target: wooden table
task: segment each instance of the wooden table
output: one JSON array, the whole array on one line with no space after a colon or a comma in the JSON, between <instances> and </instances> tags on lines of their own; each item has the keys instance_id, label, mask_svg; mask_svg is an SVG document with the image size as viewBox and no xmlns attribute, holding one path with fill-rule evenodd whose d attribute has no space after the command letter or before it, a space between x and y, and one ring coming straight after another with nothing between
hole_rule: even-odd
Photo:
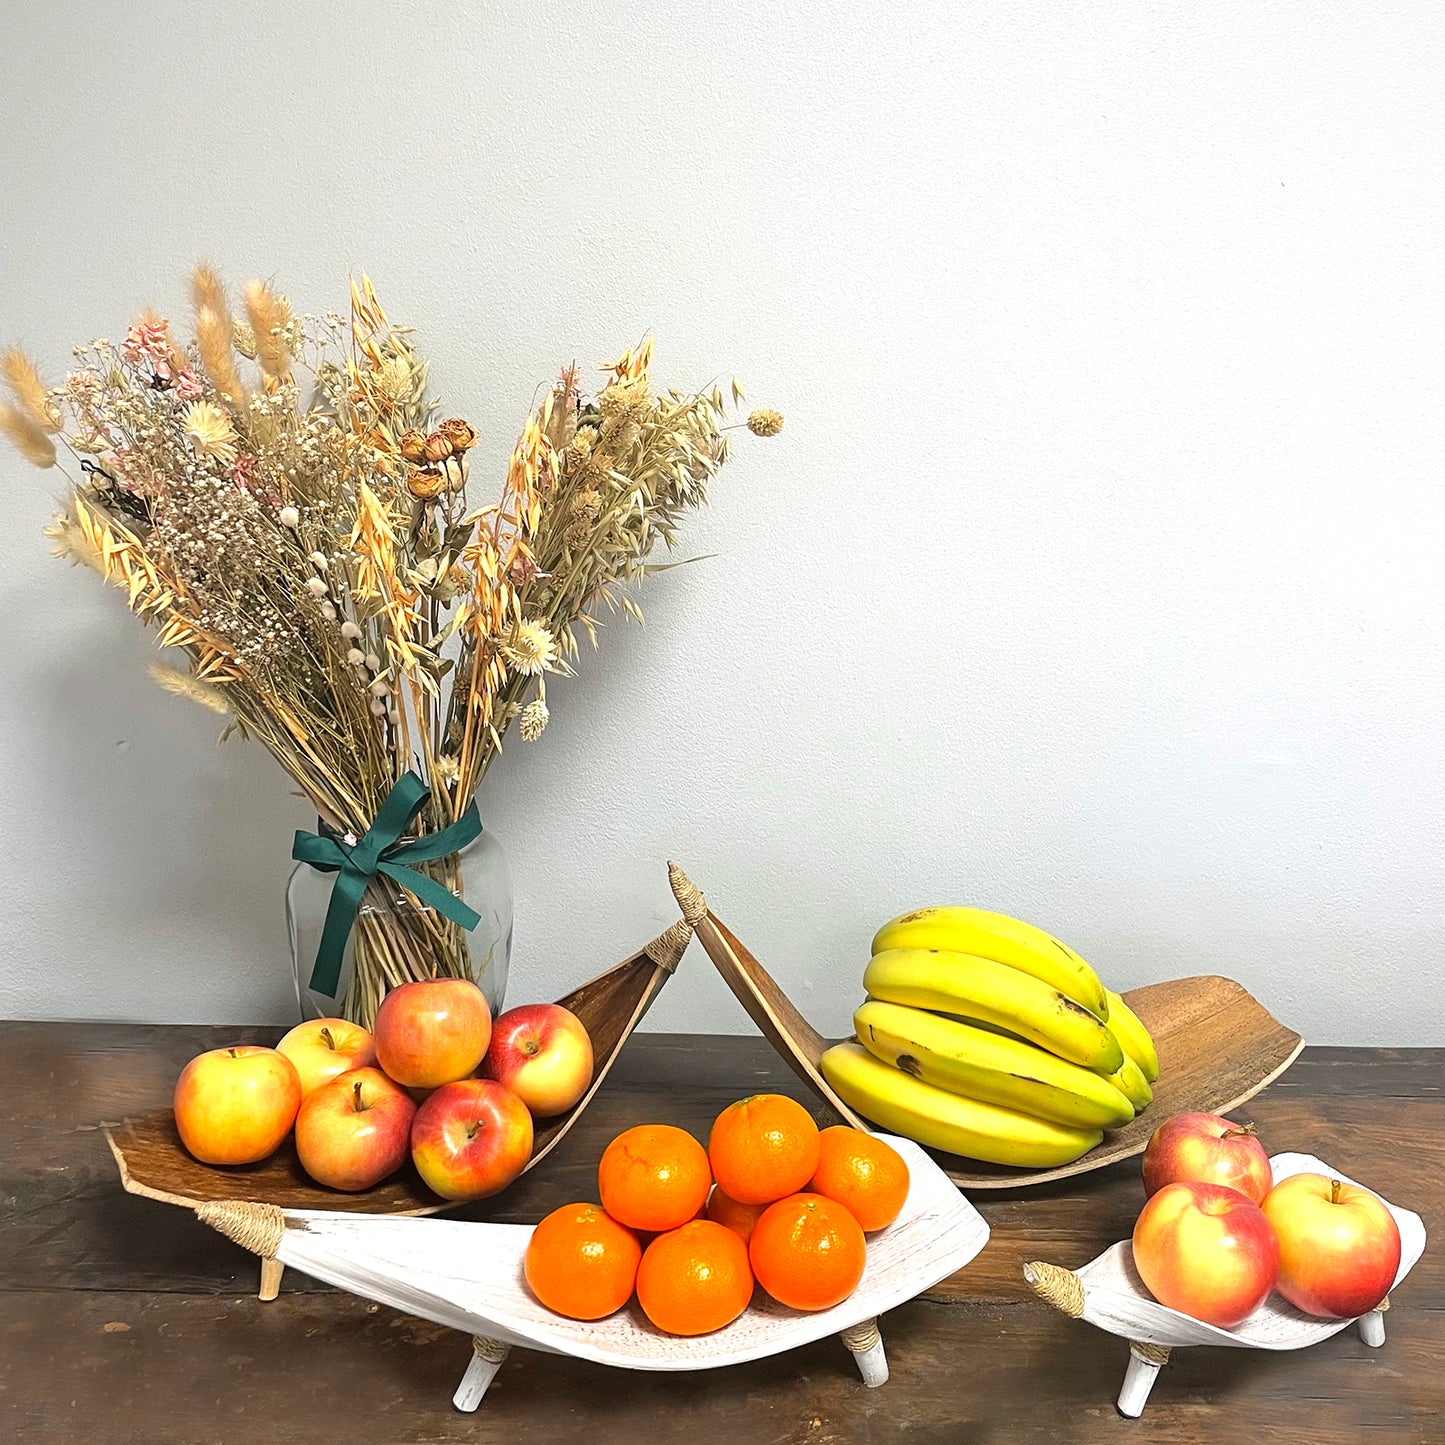
<instances>
[{"instance_id":1,"label":"wooden table","mask_svg":"<svg viewBox=\"0 0 1445 1445\"><path fill-rule=\"evenodd\" d=\"M273 1040L277 1031L145 1025L0 1023L0 1439L126 1442L410 1442L414 1441L609 1442L840 1445L844 1442L1068 1442L1269 1440L1272 1445L1445 1441L1445 1051L1313 1049L1248 1108L1269 1148L1315 1152L1424 1215L1433 1243L1393 1300L1385 1348L1371 1352L1352 1329L1298 1354L1180 1350L1162 1375L1141 1421L1123 1421L1112 1406L1128 1347L1035 1301L1019 1275L1025 1258L1079 1265L1128 1232L1141 1201L1137 1160L1036 1190L977 1195L993 1238L968 1270L885 1318L891 1382L868 1392L836 1339L763 1362L686 1376L615 1371L521 1350L513 1351L477 1416L456 1413L449 1400L471 1351L469 1339L327 1288L289 1270L279 1300L256 1301L256 1260L179 1209L123 1194L100 1127L164 1102L185 1059L219 1043ZM499 1200L461 1211L459 1216L530 1222L568 1199L593 1197L595 1164L603 1144L626 1125L656 1118L703 1134L720 1106L752 1090L780 1089L823 1113L759 1038L639 1034L627 1047L608 1085L557 1152Z\"/></svg>"}]
</instances>

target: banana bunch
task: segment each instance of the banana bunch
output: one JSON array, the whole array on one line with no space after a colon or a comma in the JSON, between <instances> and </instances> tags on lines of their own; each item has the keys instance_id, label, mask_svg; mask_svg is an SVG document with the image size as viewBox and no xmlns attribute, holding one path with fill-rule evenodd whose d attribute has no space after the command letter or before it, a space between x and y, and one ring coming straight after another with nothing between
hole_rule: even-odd
<instances>
[{"instance_id":1,"label":"banana bunch","mask_svg":"<svg viewBox=\"0 0 1445 1445\"><path fill-rule=\"evenodd\" d=\"M906 913L878 930L863 980L869 998L854 1013L855 1039L828 1049L820 1061L825 1079L846 1104L879 1125L936 1149L995 1163L1034 1168L1055 1167L1078 1158L1149 1105L1159 1071L1158 1054L1146 1028L1119 995L1107 989L1087 962L1050 934L1016 919L974 907L937 907Z\"/></svg>"}]
</instances>

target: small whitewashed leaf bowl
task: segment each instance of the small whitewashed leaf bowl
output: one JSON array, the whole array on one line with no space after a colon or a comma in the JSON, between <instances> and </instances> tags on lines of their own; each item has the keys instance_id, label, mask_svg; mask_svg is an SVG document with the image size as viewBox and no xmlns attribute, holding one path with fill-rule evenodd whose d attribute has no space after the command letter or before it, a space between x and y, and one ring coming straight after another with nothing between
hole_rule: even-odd
<instances>
[{"instance_id":1,"label":"small whitewashed leaf bowl","mask_svg":"<svg viewBox=\"0 0 1445 1445\"><path fill-rule=\"evenodd\" d=\"M524 1284L523 1262L532 1226L280 1208L275 1204L214 1200L196 1206L197 1217L261 1256L353 1293L472 1336L475 1351L453 1401L460 1410L475 1410L512 1347L570 1356L624 1369L663 1371L709 1369L771 1356L837 1334L854 1356L866 1386L881 1386L889 1376L877 1317L950 1277L976 1257L990 1236L986 1222L918 1145L905 1139L879 1135L902 1155L910 1171L910 1191L895 1222L869 1236L864 1276L853 1294L832 1309L805 1313L774 1303L759 1288L746 1312L712 1334L684 1339L666 1334L651 1324L634 1301L612 1317L590 1322L568 1320L542 1307Z\"/></svg>"},{"instance_id":2,"label":"small whitewashed leaf bowl","mask_svg":"<svg viewBox=\"0 0 1445 1445\"><path fill-rule=\"evenodd\" d=\"M1248 1318L1232 1329L1221 1329L1159 1303L1147 1290L1134 1266L1131 1241L1120 1241L1077 1271L1041 1262L1026 1263L1023 1275L1039 1296L1066 1314L1130 1341L1130 1358L1117 1403L1120 1413L1133 1419L1141 1414L1155 1380L1174 1348L1203 1345L1286 1351L1317 1344L1356 1323L1364 1343L1376 1348L1385 1342L1383 1313L1389 1308L1389 1296L1374 1310L1354 1320L1323 1319L1307 1315L1274 1293ZM1401 1261L1393 1286L1398 1286L1422 1255L1427 1234L1421 1216L1379 1197L1394 1217L1401 1236ZM1311 1155L1281 1152L1270 1159L1275 1183L1299 1173L1316 1173L1353 1184L1358 1183Z\"/></svg>"}]
</instances>

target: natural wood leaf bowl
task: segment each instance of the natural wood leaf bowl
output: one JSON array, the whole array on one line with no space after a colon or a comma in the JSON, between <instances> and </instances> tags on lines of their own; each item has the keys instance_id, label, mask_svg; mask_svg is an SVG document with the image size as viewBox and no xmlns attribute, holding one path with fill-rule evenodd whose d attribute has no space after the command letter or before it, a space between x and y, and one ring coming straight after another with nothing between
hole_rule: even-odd
<instances>
[{"instance_id":1,"label":"natural wood leaf bowl","mask_svg":"<svg viewBox=\"0 0 1445 1445\"><path fill-rule=\"evenodd\" d=\"M220 1201L266 1203L288 1210L325 1210L388 1215L430 1215L455 1206L430 1191L410 1165L370 1190L348 1195L317 1185L302 1171L291 1138L267 1160L250 1166L216 1167L198 1162L184 1149L168 1106L105 1131L126 1191L193 1209L199 1204ZM587 1094L566 1114L538 1123L528 1171L537 1165L563 1138L601 1086L620 1051L674 970L692 935L681 920L632 956L557 1001L581 1018L591 1038L596 1066ZM261 1298L273 1298L282 1273L274 1261L264 1261Z\"/></svg>"},{"instance_id":2,"label":"natural wood leaf bowl","mask_svg":"<svg viewBox=\"0 0 1445 1445\"><path fill-rule=\"evenodd\" d=\"M1150 1108L1073 1162L1047 1170L1025 1170L931 1151L954 1184L965 1190L1019 1188L1091 1171L1142 1153L1159 1122L1178 1112L1224 1113L1241 1105L1285 1071L1305 1046L1302 1037L1279 1022L1237 982L1218 976L1196 976L1141 987L1123 995L1151 1033L1159 1053L1161 1070ZM708 908L704 898L681 870L671 864L673 887L685 916L716 967L759 1028L798 1075L852 1126L872 1131L875 1127L848 1107L833 1091L821 1074L820 1057L831 1044L806 1021L755 957Z\"/></svg>"}]
</instances>

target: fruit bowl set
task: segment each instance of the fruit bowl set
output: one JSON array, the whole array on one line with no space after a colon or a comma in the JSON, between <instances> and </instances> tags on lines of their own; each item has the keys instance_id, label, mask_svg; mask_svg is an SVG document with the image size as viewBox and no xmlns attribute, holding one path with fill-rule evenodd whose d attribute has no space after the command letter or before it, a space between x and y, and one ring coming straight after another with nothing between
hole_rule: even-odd
<instances>
[{"instance_id":1,"label":"fruit bowl set","mask_svg":"<svg viewBox=\"0 0 1445 1445\"><path fill-rule=\"evenodd\" d=\"M654 1327L634 1302L618 1313L594 1322L567 1319L543 1307L528 1290L522 1272L531 1226L409 1218L370 1217L346 1212L284 1209L272 1204L211 1202L197 1208L198 1217L248 1249L345 1290L473 1336L474 1355L453 1401L460 1410L475 1410L510 1349L520 1347L632 1370L669 1371L708 1369L767 1357L837 1334L856 1359L865 1384L879 1386L887 1380L887 1364L876 1318L960 1270L980 1252L990 1235L984 1220L916 1143L884 1136L909 1166L910 1191L895 1222L870 1236L864 1274L855 1291L839 1305L812 1313L788 1309L759 1293L735 1321L709 1334L681 1340Z\"/></svg>"},{"instance_id":2,"label":"fruit bowl set","mask_svg":"<svg viewBox=\"0 0 1445 1445\"><path fill-rule=\"evenodd\" d=\"M588 1027L597 1063L591 1087L572 1110L538 1131L530 1169L556 1145L600 1086L621 1048L695 935L758 1027L804 1082L848 1124L886 1139L907 1160L911 1178L906 1204L895 1222L871 1237L862 1282L842 1304L814 1312L795 1312L759 1293L740 1317L712 1334L679 1339L654 1328L634 1301L614 1316L583 1323L545 1309L526 1286L522 1267L532 1227L417 1218L449 1208L409 1170L360 1195L339 1195L308 1181L290 1147L260 1165L220 1170L198 1163L183 1150L168 1108L107 1132L126 1190L195 1209L200 1218L262 1258L262 1299L274 1297L284 1266L473 1336L475 1354L454 1400L459 1409L475 1409L510 1348L521 1347L640 1370L691 1370L762 1358L838 1333L871 1387L888 1378L877 1316L956 1273L980 1252L988 1227L959 1190L1020 1188L1108 1166L1143 1152L1158 1119L1177 1113L1224 1113L1255 1095L1293 1063L1304 1043L1231 979L1191 977L1134 990L1122 996L1157 1044L1161 1065L1151 1120L1136 1118L1072 1161L1052 1168L1007 1167L946 1154L882 1132L845 1103L824 1078L822 1059L832 1042L811 1027L755 957L710 910L702 894L675 864L668 867L682 919L653 943L560 1001ZM1026 1266L1026 1276L1039 1294L1062 1310L1130 1340L1131 1361L1119 1402L1121 1412L1137 1415L1171 1347L1198 1343L1291 1350L1327 1337L1350 1322L1312 1319L1273 1301L1233 1331L1216 1329L1157 1303L1141 1285L1126 1241L1075 1272L1041 1263ZM1391 1206L1404 1242L1399 1278L1420 1258L1425 1230L1417 1215ZM1325 1166L1304 1155L1285 1154L1273 1160L1276 1179ZM1381 1343L1383 1328L1378 1311L1360 1321L1367 1343Z\"/></svg>"},{"instance_id":3,"label":"fruit bowl set","mask_svg":"<svg viewBox=\"0 0 1445 1445\"><path fill-rule=\"evenodd\" d=\"M1388 1296L1376 1309L1353 1320L1308 1316L1275 1294L1234 1329L1219 1328L1157 1302L1146 1289L1134 1265L1131 1242L1122 1240L1076 1271L1037 1261L1023 1266L1026 1279L1040 1297L1070 1317L1083 1320L1129 1341L1130 1357L1118 1402L1120 1413L1132 1418L1141 1414L1155 1380L1175 1347L1206 1345L1286 1351L1317 1344L1357 1322L1362 1340L1374 1348L1385 1342L1383 1312L1389 1308ZM1400 1232L1401 1256L1394 1283L1398 1285L1422 1255L1427 1232L1419 1215L1384 1201ZM1298 1153L1281 1153L1270 1158L1275 1183L1299 1174L1318 1174L1352 1184L1358 1183L1314 1157Z\"/></svg>"}]
</instances>

